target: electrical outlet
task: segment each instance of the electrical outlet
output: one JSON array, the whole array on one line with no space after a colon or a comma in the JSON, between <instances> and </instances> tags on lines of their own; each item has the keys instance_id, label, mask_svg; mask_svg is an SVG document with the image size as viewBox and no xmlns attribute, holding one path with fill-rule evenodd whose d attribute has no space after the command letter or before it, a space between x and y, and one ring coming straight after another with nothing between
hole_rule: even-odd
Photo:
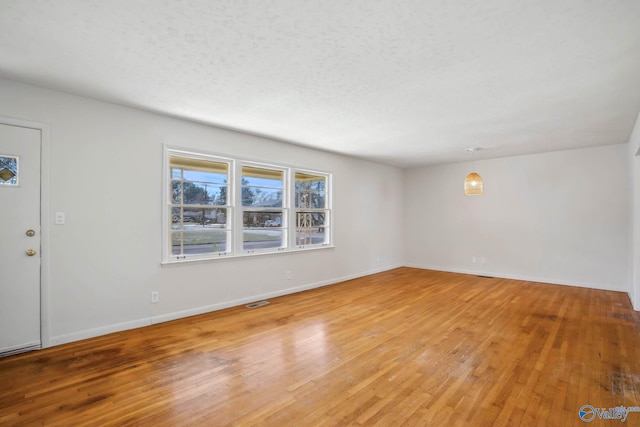
<instances>
[{"instance_id":1,"label":"electrical outlet","mask_svg":"<svg viewBox=\"0 0 640 427\"><path fill-rule=\"evenodd\" d=\"M486 257L482 256L480 259L480 263L482 264L486 264Z\"/></svg>"},{"instance_id":2,"label":"electrical outlet","mask_svg":"<svg viewBox=\"0 0 640 427\"><path fill-rule=\"evenodd\" d=\"M287 280L291 280L292 278L292 272L290 271L286 271L285 274L285 276Z\"/></svg>"},{"instance_id":3,"label":"electrical outlet","mask_svg":"<svg viewBox=\"0 0 640 427\"><path fill-rule=\"evenodd\" d=\"M158 303L159 301L159 292L157 291L152 291L151 294L151 303Z\"/></svg>"},{"instance_id":4,"label":"electrical outlet","mask_svg":"<svg viewBox=\"0 0 640 427\"><path fill-rule=\"evenodd\" d=\"M478 263L477 262L477 258L476 256L472 256L471 261L474 264Z\"/></svg>"}]
</instances>

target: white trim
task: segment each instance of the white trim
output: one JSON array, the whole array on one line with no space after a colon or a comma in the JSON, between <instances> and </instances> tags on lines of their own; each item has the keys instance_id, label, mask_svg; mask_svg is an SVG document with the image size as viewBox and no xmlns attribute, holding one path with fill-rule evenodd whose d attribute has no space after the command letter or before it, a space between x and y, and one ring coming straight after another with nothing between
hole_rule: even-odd
<instances>
[{"instance_id":1,"label":"white trim","mask_svg":"<svg viewBox=\"0 0 640 427\"><path fill-rule=\"evenodd\" d=\"M634 300L632 291L627 291L627 293L628 297L633 309L636 311L640 311L636 305Z\"/></svg>"},{"instance_id":2,"label":"white trim","mask_svg":"<svg viewBox=\"0 0 640 427\"><path fill-rule=\"evenodd\" d=\"M399 264L332 279L262 294L185 310L148 317L101 327L83 330L67 334L50 337L49 346L64 344L132 329L139 328L165 322L224 309L257 301L281 296L335 284L398 268L403 266Z\"/></svg>"},{"instance_id":3,"label":"white trim","mask_svg":"<svg viewBox=\"0 0 640 427\"><path fill-rule=\"evenodd\" d=\"M153 324L165 322L178 319L233 307L258 301L322 287L339 283L383 272L401 267L403 265L398 264L355 274L299 286L247 297L195 308L175 312L152 316L151 321Z\"/></svg>"},{"instance_id":4,"label":"white trim","mask_svg":"<svg viewBox=\"0 0 640 427\"><path fill-rule=\"evenodd\" d=\"M274 255L303 253L309 251L329 249L335 249L335 246L331 245L322 245L324 246L314 245L315 246L304 247L293 250L288 250L264 252L247 253L243 253L233 256L229 254L215 258L210 257L208 258L190 258L161 263L162 267L177 266L197 262L195 263L218 262L224 260L236 260L249 257Z\"/></svg>"},{"instance_id":5,"label":"white trim","mask_svg":"<svg viewBox=\"0 0 640 427\"><path fill-rule=\"evenodd\" d=\"M0 124L15 126L33 129L40 131L40 172L41 176L40 189L40 261L41 263L40 272L40 344L43 349L50 346L50 312L49 305L50 297L49 276L50 278L49 235L50 231L49 226L49 203L50 189L49 185L50 169L50 128L48 124L4 116L0 116Z\"/></svg>"},{"instance_id":6,"label":"white trim","mask_svg":"<svg viewBox=\"0 0 640 427\"><path fill-rule=\"evenodd\" d=\"M68 343L101 336L108 334L142 327L151 325L151 318L143 318L141 319L119 323L96 328L88 329L75 332L51 337L50 342L51 346L64 344Z\"/></svg>"},{"instance_id":7,"label":"white trim","mask_svg":"<svg viewBox=\"0 0 640 427\"><path fill-rule=\"evenodd\" d=\"M542 277L521 275L517 274L506 274L498 272L462 269L429 265L412 263L405 263L404 266L414 268L447 272L483 276L487 276L504 279L508 279L542 283L558 285L580 287L603 290L607 290L621 292L627 292L627 289L607 286L602 284L590 283L579 281L572 281L565 279L558 279Z\"/></svg>"},{"instance_id":8,"label":"white trim","mask_svg":"<svg viewBox=\"0 0 640 427\"><path fill-rule=\"evenodd\" d=\"M0 358L7 357L13 355L35 350L42 349L41 344L38 340L38 342L34 342L23 344L16 346L4 349L5 350L0 351Z\"/></svg>"}]
</instances>

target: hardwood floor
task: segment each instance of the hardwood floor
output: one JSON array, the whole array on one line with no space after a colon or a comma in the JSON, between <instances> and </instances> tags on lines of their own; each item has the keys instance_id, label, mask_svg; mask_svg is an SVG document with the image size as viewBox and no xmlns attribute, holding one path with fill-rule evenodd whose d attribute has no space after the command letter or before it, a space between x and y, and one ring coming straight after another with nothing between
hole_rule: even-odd
<instances>
[{"instance_id":1,"label":"hardwood floor","mask_svg":"<svg viewBox=\"0 0 640 427\"><path fill-rule=\"evenodd\" d=\"M343 426L350 425L517 426L559 426L584 425L577 412L585 404L600 408L640 406L640 313L633 311L626 294L622 293L405 268L395 270L297 294L271 299L271 304L255 309L239 307L24 354L0 359L0 425L196 425ZM640 425L640 413L629 413L626 425ZM596 420L588 425L618 425L619 420Z\"/></svg>"}]
</instances>

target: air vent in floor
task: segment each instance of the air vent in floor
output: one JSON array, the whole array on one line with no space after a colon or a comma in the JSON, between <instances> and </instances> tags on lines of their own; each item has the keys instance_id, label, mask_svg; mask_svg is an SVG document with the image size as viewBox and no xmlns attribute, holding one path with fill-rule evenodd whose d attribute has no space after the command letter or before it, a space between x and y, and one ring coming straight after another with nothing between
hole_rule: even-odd
<instances>
[{"instance_id":1,"label":"air vent in floor","mask_svg":"<svg viewBox=\"0 0 640 427\"><path fill-rule=\"evenodd\" d=\"M250 309L256 308L270 304L269 303L269 301L260 301L245 306Z\"/></svg>"}]
</instances>

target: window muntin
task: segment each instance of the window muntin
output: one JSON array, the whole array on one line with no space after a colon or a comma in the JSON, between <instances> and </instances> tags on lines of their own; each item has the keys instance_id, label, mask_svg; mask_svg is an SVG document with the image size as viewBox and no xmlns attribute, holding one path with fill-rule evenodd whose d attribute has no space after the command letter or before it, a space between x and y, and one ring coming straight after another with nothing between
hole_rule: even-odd
<instances>
[{"instance_id":1,"label":"window muntin","mask_svg":"<svg viewBox=\"0 0 640 427\"><path fill-rule=\"evenodd\" d=\"M286 174L284 170L261 165L245 164L242 166L241 191L241 199L243 214L243 250L250 252L280 249L287 248L287 228L285 203L286 179Z\"/></svg>"},{"instance_id":2,"label":"window muntin","mask_svg":"<svg viewBox=\"0 0 640 427\"><path fill-rule=\"evenodd\" d=\"M228 220L230 211L229 202L230 163L201 157L187 157L172 153L169 158L170 176L171 176L170 189L171 198L169 207L170 211L171 230L169 243L172 257L183 258L194 256L198 257L215 254L219 255L230 252L232 238L230 222Z\"/></svg>"},{"instance_id":3,"label":"window muntin","mask_svg":"<svg viewBox=\"0 0 640 427\"><path fill-rule=\"evenodd\" d=\"M330 212L327 197L328 175L298 171L295 174L295 195L296 221L295 242L298 247L303 247L311 245L327 245L330 240Z\"/></svg>"}]
</instances>

